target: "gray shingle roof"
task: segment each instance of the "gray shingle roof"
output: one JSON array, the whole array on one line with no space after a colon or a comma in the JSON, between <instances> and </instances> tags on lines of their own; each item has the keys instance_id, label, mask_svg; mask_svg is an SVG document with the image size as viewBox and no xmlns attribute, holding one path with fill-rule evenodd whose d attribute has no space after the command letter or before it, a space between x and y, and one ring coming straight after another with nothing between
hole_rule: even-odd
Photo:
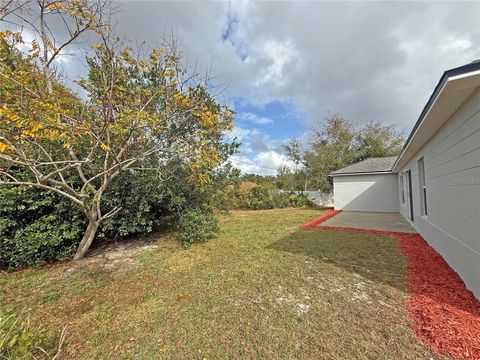
<instances>
[{"instance_id":1,"label":"gray shingle roof","mask_svg":"<svg viewBox=\"0 0 480 360\"><path fill-rule=\"evenodd\" d=\"M352 174L356 174L378 172L389 172L391 171L396 160L397 156L392 157L370 158L348 166L344 168L334 171L329 174L332 176L339 175Z\"/></svg>"}]
</instances>

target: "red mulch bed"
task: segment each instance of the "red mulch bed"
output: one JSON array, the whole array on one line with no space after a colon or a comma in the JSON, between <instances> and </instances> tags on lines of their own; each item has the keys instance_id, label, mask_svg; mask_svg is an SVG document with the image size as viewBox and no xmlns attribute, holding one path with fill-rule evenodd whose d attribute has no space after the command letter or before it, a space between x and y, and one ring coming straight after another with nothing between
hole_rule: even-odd
<instances>
[{"instance_id":1,"label":"red mulch bed","mask_svg":"<svg viewBox=\"0 0 480 360\"><path fill-rule=\"evenodd\" d=\"M404 234L396 238L401 244L401 251L408 257L409 279L409 289L412 295L409 305L409 311L417 336L432 347L437 352L461 359L480 359L480 301L476 299L471 291L467 290L463 282L457 273L450 268L443 258L418 235Z\"/></svg>"},{"instance_id":2,"label":"red mulch bed","mask_svg":"<svg viewBox=\"0 0 480 360\"><path fill-rule=\"evenodd\" d=\"M362 232L385 235L393 235L400 244L400 251L408 257L408 280L411 297L408 304L410 316L413 322L413 328L418 338L428 345L436 352L460 359L480 359L480 301L476 299L471 291L467 290L463 282L459 276L433 248L429 246L420 235L414 234L353 228L320 226L321 223L336 214L331 213L302 225L301 228L314 228L345 231Z\"/></svg>"},{"instance_id":3,"label":"red mulch bed","mask_svg":"<svg viewBox=\"0 0 480 360\"><path fill-rule=\"evenodd\" d=\"M330 209L325 211L325 215L322 216L314 219L299 226L301 229L314 228L318 227L318 225L325 221L341 212L340 210L332 210Z\"/></svg>"}]
</instances>

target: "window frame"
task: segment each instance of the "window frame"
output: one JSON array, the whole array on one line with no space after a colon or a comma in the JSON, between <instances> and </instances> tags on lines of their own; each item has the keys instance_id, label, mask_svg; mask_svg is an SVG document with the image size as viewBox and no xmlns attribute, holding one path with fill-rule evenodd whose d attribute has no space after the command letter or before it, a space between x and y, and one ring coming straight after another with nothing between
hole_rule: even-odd
<instances>
[{"instance_id":1,"label":"window frame","mask_svg":"<svg viewBox=\"0 0 480 360\"><path fill-rule=\"evenodd\" d=\"M400 182L401 198L401 202L404 206L406 200L405 191L405 176L403 172L401 172L400 175Z\"/></svg>"},{"instance_id":2,"label":"window frame","mask_svg":"<svg viewBox=\"0 0 480 360\"><path fill-rule=\"evenodd\" d=\"M427 190L425 172L425 164L424 157L421 157L418 161L418 177L419 181L420 203L420 211L422 216L428 216L427 195Z\"/></svg>"}]
</instances>

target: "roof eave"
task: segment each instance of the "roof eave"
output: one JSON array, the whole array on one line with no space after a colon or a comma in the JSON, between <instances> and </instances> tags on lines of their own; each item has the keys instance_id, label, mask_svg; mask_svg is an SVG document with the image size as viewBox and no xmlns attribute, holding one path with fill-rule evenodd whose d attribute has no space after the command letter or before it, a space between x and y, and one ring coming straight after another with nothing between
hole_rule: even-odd
<instances>
[{"instance_id":1,"label":"roof eave","mask_svg":"<svg viewBox=\"0 0 480 360\"><path fill-rule=\"evenodd\" d=\"M392 172L398 172L408 161L426 142L420 142L417 146L418 149L411 151L409 156L408 154L409 148L417 135L422 129L424 122L435 116L430 116L434 107L439 105L440 102L446 102L448 99L449 91L452 92L458 90L459 86L454 86L454 83L467 79L473 76L478 77L478 82L474 82L470 86L471 91L465 91L465 95L456 100L460 107L476 89L480 84L480 62L476 62L445 71L442 76L425 106L422 111L417 121L408 137L406 142L393 166ZM443 121L437 121L436 127L432 127L432 135L443 125L458 108L452 105L452 112L444 117Z\"/></svg>"},{"instance_id":2,"label":"roof eave","mask_svg":"<svg viewBox=\"0 0 480 360\"><path fill-rule=\"evenodd\" d=\"M359 172L339 173L331 173L328 175L329 177L346 176L365 175L376 175L393 174L393 172L391 171L370 171L366 172Z\"/></svg>"}]
</instances>

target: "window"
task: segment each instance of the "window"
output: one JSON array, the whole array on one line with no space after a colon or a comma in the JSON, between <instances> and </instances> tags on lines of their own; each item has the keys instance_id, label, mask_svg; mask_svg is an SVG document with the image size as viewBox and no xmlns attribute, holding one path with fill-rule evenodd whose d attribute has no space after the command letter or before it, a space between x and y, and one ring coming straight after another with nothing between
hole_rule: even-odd
<instances>
[{"instance_id":1,"label":"window","mask_svg":"<svg viewBox=\"0 0 480 360\"><path fill-rule=\"evenodd\" d=\"M401 203L404 204L405 204L405 188L404 179L404 175L402 172L400 175L400 183L401 199Z\"/></svg>"},{"instance_id":2,"label":"window","mask_svg":"<svg viewBox=\"0 0 480 360\"><path fill-rule=\"evenodd\" d=\"M427 207L427 192L425 178L425 174L424 159L423 157L418 160L418 162L419 182L420 198L421 211L421 215L425 216L428 214Z\"/></svg>"},{"instance_id":3,"label":"window","mask_svg":"<svg viewBox=\"0 0 480 360\"><path fill-rule=\"evenodd\" d=\"M405 174L406 175L407 191L407 195L409 202L409 216L412 222L414 221L414 209L413 205L412 188L412 181L411 170L407 170Z\"/></svg>"}]
</instances>

